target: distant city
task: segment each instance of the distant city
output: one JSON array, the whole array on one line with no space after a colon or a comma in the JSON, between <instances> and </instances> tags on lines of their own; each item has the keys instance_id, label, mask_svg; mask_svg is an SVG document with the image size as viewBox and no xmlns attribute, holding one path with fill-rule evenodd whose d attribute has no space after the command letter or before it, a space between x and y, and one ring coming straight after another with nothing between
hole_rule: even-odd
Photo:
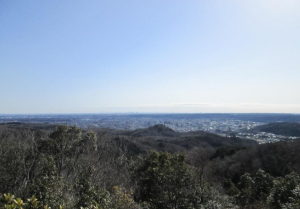
<instances>
[{"instance_id":1,"label":"distant city","mask_svg":"<svg viewBox=\"0 0 300 209\"><path fill-rule=\"evenodd\" d=\"M86 129L91 128L104 128L117 129L132 130L150 127L156 124L162 124L178 132L203 131L212 133L226 137L236 137L255 140L261 144L275 142L283 140L294 140L296 137L277 135L271 133L261 132L255 133L251 131L252 128L272 122L300 122L300 115L296 114L52 114L46 115L0 115L0 123L10 123L14 122L27 123L62 124L73 125Z\"/></svg>"}]
</instances>

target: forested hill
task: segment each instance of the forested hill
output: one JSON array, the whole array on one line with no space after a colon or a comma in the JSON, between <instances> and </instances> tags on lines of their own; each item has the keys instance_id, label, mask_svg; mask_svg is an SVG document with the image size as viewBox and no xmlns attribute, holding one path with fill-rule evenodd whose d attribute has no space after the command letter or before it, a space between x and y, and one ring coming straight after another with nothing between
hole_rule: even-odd
<instances>
[{"instance_id":1,"label":"forested hill","mask_svg":"<svg viewBox=\"0 0 300 209\"><path fill-rule=\"evenodd\" d=\"M251 129L252 132L266 132L275 134L279 135L290 136L300 137L300 123L295 123L281 122L279 123L272 123L255 127L256 128Z\"/></svg>"},{"instance_id":2,"label":"forested hill","mask_svg":"<svg viewBox=\"0 0 300 209\"><path fill-rule=\"evenodd\" d=\"M185 151L190 150L194 148L215 148L223 146L228 146L247 147L257 145L257 142L253 140L247 140L234 137L229 138L206 132L201 131L191 132L177 132L162 124L157 125L143 129L138 129L134 131L121 131L107 130L106 133L120 140L124 143L132 144L134 143L135 150L141 152L147 152L151 150L166 151L172 153L180 151Z\"/></svg>"},{"instance_id":3,"label":"forested hill","mask_svg":"<svg viewBox=\"0 0 300 209\"><path fill-rule=\"evenodd\" d=\"M130 148L134 148L135 151L132 154L148 153L150 150L165 151L172 153L180 151L190 150L194 148L217 148L223 146L228 146L247 147L257 145L257 141L242 139L235 137L224 137L214 134L202 131L184 132L177 132L166 126L161 124L158 124L147 128L137 129L132 131L124 130L109 129L97 128L93 129L99 136L103 136L119 143L122 143ZM26 131L32 131L36 134L43 135L55 130L58 125L37 123L38 124L30 123L25 123L13 122L11 123L6 123L0 124L0 130L9 130L16 135L19 133Z\"/></svg>"},{"instance_id":4,"label":"forested hill","mask_svg":"<svg viewBox=\"0 0 300 209\"><path fill-rule=\"evenodd\" d=\"M57 126L58 125L47 123L32 123L14 122L9 122L7 123L0 123L0 128L4 129L21 130L55 130Z\"/></svg>"},{"instance_id":5,"label":"forested hill","mask_svg":"<svg viewBox=\"0 0 300 209\"><path fill-rule=\"evenodd\" d=\"M170 128L169 128L166 126L161 124L157 124L157 125L152 126L148 128L142 129L138 129L130 133L131 136L136 137L143 137L147 136L156 137L178 137L181 135L180 133L175 131Z\"/></svg>"},{"instance_id":6,"label":"forested hill","mask_svg":"<svg viewBox=\"0 0 300 209\"><path fill-rule=\"evenodd\" d=\"M163 125L157 125L144 129L140 129L133 131L125 130L103 129L84 130L77 127L62 125L9 123L0 125L0 208L15 208L34 209L41 208L88 209L92 208L99 209L150 209L171 208L177 209L246 208L253 209L260 208L273 209L300 208L300 198L298 194L300 186L300 141L292 141L258 145L255 141L224 137L200 131L183 133L175 131ZM23 201L14 197L21 197Z\"/></svg>"}]
</instances>

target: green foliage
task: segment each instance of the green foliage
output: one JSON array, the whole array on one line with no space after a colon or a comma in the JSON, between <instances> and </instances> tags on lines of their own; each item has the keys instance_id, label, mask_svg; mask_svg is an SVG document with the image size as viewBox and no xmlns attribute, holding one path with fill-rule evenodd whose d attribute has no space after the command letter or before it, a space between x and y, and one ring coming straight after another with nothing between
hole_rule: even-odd
<instances>
[{"instance_id":1,"label":"green foliage","mask_svg":"<svg viewBox=\"0 0 300 209\"><path fill-rule=\"evenodd\" d=\"M98 147L97 146L97 137L95 133L96 132L90 131L89 131L83 135L80 145L81 149L82 147L84 152L85 151L87 153L93 151L97 151Z\"/></svg>"},{"instance_id":2,"label":"green foliage","mask_svg":"<svg viewBox=\"0 0 300 209\"><path fill-rule=\"evenodd\" d=\"M13 193L18 192L22 185L23 177L24 179L23 172L24 167L23 163L23 159L25 154L25 151L23 147L13 144L6 144L2 143L1 146L2 150L0 152L0 192L9 192Z\"/></svg>"},{"instance_id":3,"label":"green foliage","mask_svg":"<svg viewBox=\"0 0 300 209\"><path fill-rule=\"evenodd\" d=\"M76 190L78 198L77 207L77 208L82 207L87 207L91 205L95 202L97 198L97 194L95 189L92 184L91 180L90 176L91 177L92 168L90 168L80 174L79 179L76 185Z\"/></svg>"},{"instance_id":4,"label":"green foliage","mask_svg":"<svg viewBox=\"0 0 300 209\"><path fill-rule=\"evenodd\" d=\"M274 185L272 189L268 198L268 203L272 206L277 209L286 208L299 208L300 206L300 176L294 173L290 174L285 176L284 178L280 177L274 180Z\"/></svg>"},{"instance_id":5,"label":"green foliage","mask_svg":"<svg viewBox=\"0 0 300 209\"><path fill-rule=\"evenodd\" d=\"M63 169L65 169L70 160L71 161L74 160L77 155L81 152L80 141L83 139L81 138L82 132L78 127L69 127L65 125L61 125L57 127L57 130L50 134L50 139L46 145L45 149L46 149L47 153L53 156L54 156L54 158L58 173L60 175Z\"/></svg>"},{"instance_id":6,"label":"green foliage","mask_svg":"<svg viewBox=\"0 0 300 209\"><path fill-rule=\"evenodd\" d=\"M240 181L238 185L238 187L240 191L240 193L238 197L238 202L242 205L247 205L253 202L254 194L254 189L255 183L251 177L249 173L245 173L245 174L241 176Z\"/></svg>"},{"instance_id":7,"label":"green foliage","mask_svg":"<svg viewBox=\"0 0 300 209\"><path fill-rule=\"evenodd\" d=\"M112 198L112 203L110 207L110 209L135 209L139 208L137 204L135 202L133 198L133 192L132 190L128 191L123 187L119 186L115 186L113 187Z\"/></svg>"},{"instance_id":8,"label":"green foliage","mask_svg":"<svg viewBox=\"0 0 300 209\"><path fill-rule=\"evenodd\" d=\"M236 187L230 180L226 180L224 184L227 194L236 199L239 205L240 205L244 208L268 208L268 206L275 209L289 209L300 208L300 176L294 173L289 174L284 177L279 177L275 178L270 175L262 170L259 170L254 178L251 177L250 174L246 173L242 176L241 175L240 181Z\"/></svg>"},{"instance_id":9,"label":"green foliage","mask_svg":"<svg viewBox=\"0 0 300 209\"><path fill-rule=\"evenodd\" d=\"M131 190L127 191L124 187L120 186L114 186L111 193L104 189L96 189L93 185L92 181L91 176L94 171L94 168L88 168L87 170L81 173L78 181L76 185L76 189L78 198L78 201L75 208L90 208L113 209L133 209L137 208L137 204L135 202L133 198L133 191Z\"/></svg>"},{"instance_id":10,"label":"green foliage","mask_svg":"<svg viewBox=\"0 0 300 209\"><path fill-rule=\"evenodd\" d=\"M58 208L60 204L61 206L62 204L62 184L60 176L58 176L55 164L53 158L50 156L45 156L42 161L41 164L41 172L40 176L32 180L31 184L30 191L31 194L36 196L40 201L42 205L47 205L53 208Z\"/></svg>"},{"instance_id":11,"label":"green foliage","mask_svg":"<svg viewBox=\"0 0 300 209\"><path fill-rule=\"evenodd\" d=\"M78 204L77 208L86 209L138 209L140 208L136 203L133 198L133 192L131 191L127 191L124 187L118 186L114 186L113 189L112 193L108 193L110 192L104 190L100 191L98 191L97 195L95 195L96 193L90 190L85 193ZM85 196L90 192L91 197Z\"/></svg>"},{"instance_id":12,"label":"green foliage","mask_svg":"<svg viewBox=\"0 0 300 209\"><path fill-rule=\"evenodd\" d=\"M224 189L226 189L226 192L229 196L234 197L238 197L240 193L240 191L238 189L231 180L232 179L225 179L224 183L223 184Z\"/></svg>"},{"instance_id":13,"label":"green foliage","mask_svg":"<svg viewBox=\"0 0 300 209\"><path fill-rule=\"evenodd\" d=\"M254 179L255 185L253 193L255 199L260 202L266 202L268 197L270 194L272 187L273 189L274 182L273 184L274 179L271 175L260 169L256 174L256 175Z\"/></svg>"},{"instance_id":14,"label":"green foliage","mask_svg":"<svg viewBox=\"0 0 300 209\"><path fill-rule=\"evenodd\" d=\"M9 194L4 194L4 202L3 206L0 207L0 209L41 209L39 208L48 209L52 209L46 205L43 205L41 202L40 203L34 195L25 202L20 198L15 198L15 196L11 194L7 193ZM57 208L62 209L62 206L58 206Z\"/></svg>"},{"instance_id":15,"label":"green foliage","mask_svg":"<svg viewBox=\"0 0 300 209\"><path fill-rule=\"evenodd\" d=\"M193 183L191 180L191 175L188 171L188 167L185 161L185 155L181 153L172 155L168 153L164 152L152 152L145 160L142 166L137 170L138 184L138 191L137 196L138 200L142 202L145 201L150 204L150 208L171 208L175 209L184 208L192 208L192 192L194 192Z\"/></svg>"},{"instance_id":16,"label":"green foliage","mask_svg":"<svg viewBox=\"0 0 300 209\"><path fill-rule=\"evenodd\" d=\"M82 130L76 127L70 127L62 125L52 132L36 133L30 130L22 132L18 132L6 139L0 138L0 193L10 193L15 195L5 194L0 201L0 208L24 209L49 208L55 209L63 206L67 209L75 208L94 209L156 209L160 208L173 209L231 209L235 208L262 209L292 209L300 208L300 177L296 173L300 172L299 166L299 142L291 142L263 145L251 149L238 147L222 147L217 150L212 148L196 148L206 143L207 147L228 144L233 139L224 139L214 135L202 133L172 133L164 127L158 126L151 129L157 136L141 139L127 131L125 136L117 130L114 136L111 131L96 132ZM181 151L186 146L188 161L183 153L151 152L144 159L144 155L151 149L178 151L179 146ZM224 182L225 191L217 186L224 177L228 178ZM164 137L159 142L155 140L160 134ZM258 168L268 168L266 172Z\"/></svg>"}]
</instances>

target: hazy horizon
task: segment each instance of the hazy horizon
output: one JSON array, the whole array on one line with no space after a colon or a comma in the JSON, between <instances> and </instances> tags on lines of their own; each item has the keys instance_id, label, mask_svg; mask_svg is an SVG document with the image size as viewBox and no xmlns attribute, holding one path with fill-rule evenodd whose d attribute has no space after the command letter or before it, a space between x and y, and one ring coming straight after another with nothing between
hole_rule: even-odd
<instances>
[{"instance_id":1,"label":"hazy horizon","mask_svg":"<svg viewBox=\"0 0 300 209\"><path fill-rule=\"evenodd\" d=\"M80 2L68 1L17 1L0 1L0 114L79 114L148 113L283 113L300 114L300 64L299 60L300 54L300 0L251 0L241 1L233 0L199 1L195 0L187 1L174 0L156 1L142 1L132 0L121 2L105 0L100 2L95 0Z\"/></svg>"},{"instance_id":2,"label":"hazy horizon","mask_svg":"<svg viewBox=\"0 0 300 209\"><path fill-rule=\"evenodd\" d=\"M75 113L70 112L66 113L1 113L0 116L28 116L33 115L31 116L56 115L129 115L179 115L300 115L300 113L282 113L262 112L212 112L97 112L83 113L85 112L79 113L81 112Z\"/></svg>"}]
</instances>

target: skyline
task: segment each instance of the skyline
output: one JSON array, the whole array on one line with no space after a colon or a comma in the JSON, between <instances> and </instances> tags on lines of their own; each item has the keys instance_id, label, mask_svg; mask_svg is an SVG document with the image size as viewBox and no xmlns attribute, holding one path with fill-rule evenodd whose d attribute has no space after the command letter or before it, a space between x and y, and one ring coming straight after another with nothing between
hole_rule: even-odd
<instances>
[{"instance_id":1,"label":"skyline","mask_svg":"<svg viewBox=\"0 0 300 209\"><path fill-rule=\"evenodd\" d=\"M300 2L295 0L252 0L240 2L235 0L199 1L142 1L133 0L124 2L110 1L90 1L86 2L60 1L43 2L39 1L21 2L13 1L0 1L0 114L92 113L126 113L130 112L143 113L300 113L300 97L296 95L300 90L300 26Z\"/></svg>"}]
</instances>

